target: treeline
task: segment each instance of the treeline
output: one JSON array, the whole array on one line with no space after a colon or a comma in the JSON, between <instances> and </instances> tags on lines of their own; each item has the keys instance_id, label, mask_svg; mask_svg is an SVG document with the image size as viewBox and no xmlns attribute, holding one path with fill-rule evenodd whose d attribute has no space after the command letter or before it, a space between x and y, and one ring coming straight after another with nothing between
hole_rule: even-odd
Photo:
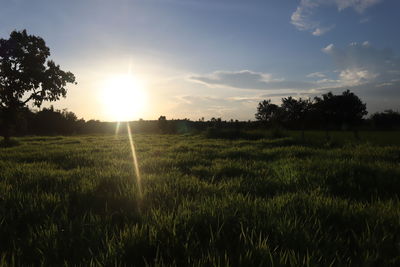
<instances>
[{"instance_id":1,"label":"treeline","mask_svg":"<svg viewBox=\"0 0 400 267\"><path fill-rule=\"evenodd\" d=\"M400 130L400 112L389 110L372 114L369 118L365 118L366 113L366 105L355 95L347 90L339 95L329 93L313 99L296 99L292 97L283 98L280 106L274 104L269 100L265 100L259 103L255 116L257 121L222 120L221 118L212 118L208 120L201 118L195 122L189 119L175 119L169 120L164 116L160 116L158 120L143 120L128 122L133 133L179 134L188 133L196 133L207 131L213 135L220 133L212 129L233 130L236 135L238 131L266 128L278 128L295 130ZM33 111L26 108L22 109L18 112L15 125L11 128L12 134L17 136L28 135L63 135L86 134L103 134L126 133L127 123L105 122L94 120L86 121L77 117L73 112L66 110L57 110L52 106L38 111ZM0 114L0 135L4 129L1 118L5 119L4 114Z\"/></svg>"},{"instance_id":2,"label":"treeline","mask_svg":"<svg viewBox=\"0 0 400 267\"><path fill-rule=\"evenodd\" d=\"M15 119L16 123L10 126L8 130L13 136L34 135L64 135L87 134L103 134L126 133L127 126L127 122L118 123L116 122L104 122L97 120L89 120L79 119L73 112L66 110L57 110L52 106L48 108L44 108L39 111L33 111L26 108L19 110ZM192 121L189 119L176 119L168 120L165 116L161 116L158 120L142 120L128 122L133 133L146 133L171 134L198 133L210 128L227 128L244 129L247 127L252 127L255 122L223 121L219 118L213 118L208 121L201 119L197 121ZM0 135L5 129L3 122L5 115L0 113Z\"/></svg>"},{"instance_id":3,"label":"treeline","mask_svg":"<svg viewBox=\"0 0 400 267\"><path fill-rule=\"evenodd\" d=\"M368 119L364 118L367 114L366 106L357 95L347 90L337 96L330 92L314 99L296 99L292 97L282 98L281 106L271 103L271 100L265 100L259 103L255 116L258 121L269 127L281 127L287 129L292 129L303 130L307 129L320 130L355 130L364 129L391 130L400 128L400 113L390 110L373 114Z\"/></svg>"}]
</instances>

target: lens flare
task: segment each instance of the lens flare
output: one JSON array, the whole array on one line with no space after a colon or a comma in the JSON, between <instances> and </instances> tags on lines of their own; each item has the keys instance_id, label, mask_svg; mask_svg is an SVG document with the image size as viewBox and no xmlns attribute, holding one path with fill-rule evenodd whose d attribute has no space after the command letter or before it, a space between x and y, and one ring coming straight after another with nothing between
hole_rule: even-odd
<instances>
[{"instance_id":1,"label":"lens flare","mask_svg":"<svg viewBox=\"0 0 400 267\"><path fill-rule=\"evenodd\" d=\"M119 134L120 122L119 120L116 125L115 136L117 136Z\"/></svg>"},{"instance_id":2,"label":"lens flare","mask_svg":"<svg viewBox=\"0 0 400 267\"><path fill-rule=\"evenodd\" d=\"M130 146L132 155L133 163L135 170L136 178L136 182L138 194L140 199L142 198L142 193L141 178L138 164L136 152L135 147L130 128L129 123L127 123L128 139L129 137Z\"/></svg>"}]
</instances>

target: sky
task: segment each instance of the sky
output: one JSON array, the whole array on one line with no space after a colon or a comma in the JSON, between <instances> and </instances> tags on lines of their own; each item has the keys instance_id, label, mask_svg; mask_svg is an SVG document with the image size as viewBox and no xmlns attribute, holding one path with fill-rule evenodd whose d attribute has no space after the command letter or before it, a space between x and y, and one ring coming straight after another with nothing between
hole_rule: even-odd
<instances>
[{"instance_id":1,"label":"sky","mask_svg":"<svg viewBox=\"0 0 400 267\"><path fill-rule=\"evenodd\" d=\"M128 119L156 119L163 114L167 119L188 118L194 120L201 118L220 117L224 119L254 120L257 104L264 99L270 99L278 105L284 96L309 98L328 92L340 93L347 89L353 91L366 103L369 113L391 109L400 110L400 1L396 0L160 0L34 0L0 0L0 38L8 38L11 31L26 29L28 33L42 37L50 48L51 58L65 70L73 72L77 79L78 85L69 85L66 98L52 104L59 109L67 109L76 113L79 118L111 121L117 118L105 106L105 101L119 101L115 98L109 99L102 94L105 84L122 74L131 73L140 83L140 89L147 96L139 102L132 98L132 105L141 106Z\"/></svg>"}]
</instances>

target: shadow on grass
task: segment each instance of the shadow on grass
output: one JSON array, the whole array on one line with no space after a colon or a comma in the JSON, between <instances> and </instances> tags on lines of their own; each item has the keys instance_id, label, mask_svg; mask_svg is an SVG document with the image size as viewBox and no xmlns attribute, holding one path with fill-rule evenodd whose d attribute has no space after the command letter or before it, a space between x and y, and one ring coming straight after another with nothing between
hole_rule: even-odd
<instances>
[{"instance_id":1,"label":"shadow on grass","mask_svg":"<svg viewBox=\"0 0 400 267\"><path fill-rule=\"evenodd\" d=\"M20 145L20 142L16 141L18 140L10 139L12 140L4 141L6 140L1 140L0 143L0 148L6 148L18 146Z\"/></svg>"}]
</instances>

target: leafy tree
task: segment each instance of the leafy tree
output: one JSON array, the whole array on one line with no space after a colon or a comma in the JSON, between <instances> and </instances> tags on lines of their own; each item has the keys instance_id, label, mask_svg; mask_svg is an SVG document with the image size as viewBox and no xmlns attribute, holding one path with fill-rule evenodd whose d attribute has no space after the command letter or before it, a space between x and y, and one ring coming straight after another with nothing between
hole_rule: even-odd
<instances>
[{"instance_id":1,"label":"leafy tree","mask_svg":"<svg viewBox=\"0 0 400 267\"><path fill-rule=\"evenodd\" d=\"M366 104L362 102L360 98L353 93L347 90L340 95L334 95L330 92L321 96L323 98L315 97L315 111L322 117L320 117L325 123L328 131L330 127L353 128L357 137L356 126L363 120L363 116L367 114L366 108Z\"/></svg>"},{"instance_id":2,"label":"leafy tree","mask_svg":"<svg viewBox=\"0 0 400 267\"><path fill-rule=\"evenodd\" d=\"M44 40L40 37L27 34L26 30L21 31L13 31L10 35L9 39L0 39L0 107L3 120L3 136L5 141L8 142L11 134L11 129L16 123L16 117L18 112L30 102L36 107L40 107L43 101L55 101L60 99L60 97L65 97L67 92L66 87L67 83L75 83L75 76L70 72L66 72L60 69L60 66L55 64L52 60L47 59L50 55L50 50L46 45Z\"/></svg>"},{"instance_id":3,"label":"leafy tree","mask_svg":"<svg viewBox=\"0 0 400 267\"><path fill-rule=\"evenodd\" d=\"M282 99L281 109L283 120L289 125L296 127L300 127L302 130L302 137L304 140L304 131L307 117L310 113L312 105L311 101L309 99L305 99L299 98L298 100L290 96Z\"/></svg>"},{"instance_id":4,"label":"leafy tree","mask_svg":"<svg viewBox=\"0 0 400 267\"><path fill-rule=\"evenodd\" d=\"M266 100L262 100L264 101L260 102L257 108L257 114L256 112L255 117L258 121L265 122L272 122L275 118L278 112L279 107L277 105L273 104L272 104L270 99Z\"/></svg>"}]
</instances>

